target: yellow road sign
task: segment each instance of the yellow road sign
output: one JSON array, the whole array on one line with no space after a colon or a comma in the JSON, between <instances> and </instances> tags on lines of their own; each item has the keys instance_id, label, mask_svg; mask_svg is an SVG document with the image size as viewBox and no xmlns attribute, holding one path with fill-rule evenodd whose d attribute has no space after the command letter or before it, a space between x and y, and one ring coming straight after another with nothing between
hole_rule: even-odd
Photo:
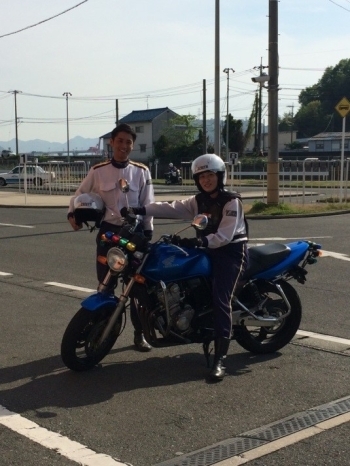
<instances>
[{"instance_id":1,"label":"yellow road sign","mask_svg":"<svg viewBox=\"0 0 350 466\"><path fill-rule=\"evenodd\" d=\"M335 107L336 111L337 110L341 117L346 117L350 110L350 101L345 97L343 97L338 103Z\"/></svg>"}]
</instances>

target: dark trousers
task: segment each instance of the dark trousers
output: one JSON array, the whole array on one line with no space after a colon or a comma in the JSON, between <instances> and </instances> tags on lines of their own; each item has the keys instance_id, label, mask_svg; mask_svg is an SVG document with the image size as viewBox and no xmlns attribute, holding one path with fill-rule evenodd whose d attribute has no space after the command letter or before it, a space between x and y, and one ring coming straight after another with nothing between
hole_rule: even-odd
<instances>
[{"instance_id":1,"label":"dark trousers","mask_svg":"<svg viewBox=\"0 0 350 466\"><path fill-rule=\"evenodd\" d=\"M121 227L110 224L106 222L103 222L97 235L96 240L97 247L96 252L96 258L99 256L106 256L109 248L105 245L101 245L101 238L102 234L108 231L112 231L117 234ZM131 298L130 303L130 318L136 332L142 332L142 326L138 315L137 308L133 300ZM105 277L109 270L108 265L103 264L96 259L96 264L97 278L99 283L102 283ZM115 276L110 279L109 285L109 289L111 293L112 293L117 283L117 277Z\"/></svg>"},{"instance_id":2,"label":"dark trousers","mask_svg":"<svg viewBox=\"0 0 350 466\"><path fill-rule=\"evenodd\" d=\"M247 246L245 241L231 244L215 249L206 249L212 261L212 291L214 311L214 323L215 337L218 338L222 337L231 338L232 328L231 301L236 289L240 278L246 268L248 259Z\"/></svg>"}]
</instances>

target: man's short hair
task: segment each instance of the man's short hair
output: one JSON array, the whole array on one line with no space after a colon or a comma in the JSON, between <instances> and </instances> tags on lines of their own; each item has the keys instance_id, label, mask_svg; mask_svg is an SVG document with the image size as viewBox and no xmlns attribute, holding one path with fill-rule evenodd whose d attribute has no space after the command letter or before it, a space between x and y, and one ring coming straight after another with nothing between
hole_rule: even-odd
<instances>
[{"instance_id":1,"label":"man's short hair","mask_svg":"<svg viewBox=\"0 0 350 466\"><path fill-rule=\"evenodd\" d=\"M125 132L131 135L134 143L135 141L137 136L135 131L134 131L132 127L125 123L121 123L123 124L119 124L116 128L115 127L111 133L111 138L112 140L116 137L118 133L123 132Z\"/></svg>"}]
</instances>

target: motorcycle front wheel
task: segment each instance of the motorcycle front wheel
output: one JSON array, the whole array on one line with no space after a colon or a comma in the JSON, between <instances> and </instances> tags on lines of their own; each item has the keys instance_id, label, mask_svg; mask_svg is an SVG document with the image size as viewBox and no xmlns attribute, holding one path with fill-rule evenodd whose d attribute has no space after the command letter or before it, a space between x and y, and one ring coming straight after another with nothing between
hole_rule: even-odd
<instances>
[{"instance_id":1,"label":"motorcycle front wheel","mask_svg":"<svg viewBox=\"0 0 350 466\"><path fill-rule=\"evenodd\" d=\"M277 324L267 327L262 327L238 325L233 326L234 337L239 345L246 350L256 354L266 354L275 352L287 345L292 340L298 329L301 321L302 311L302 305L298 293L288 282L282 281L279 283L291 307L291 313ZM271 282L260 281L257 284L261 298L266 299L263 311L262 316L280 317L287 312L287 306L277 288Z\"/></svg>"},{"instance_id":2,"label":"motorcycle front wheel","mask_svg":"<svg viewBox=\"0 0 350 466\"><path fill-rule=\"evenodd\" d=\"M74 316L68 325L62 339L61 348L61 357L64 364L70 369L74 371L85 371L91 369L103 359L111 350L121 332L123 314L120 315L115 326L105 341L101 345L99 342L102 333L108 322L110 316L115 308L104 309L94 312L89 311L82 307Z\"/></svg>"}]
</instances>

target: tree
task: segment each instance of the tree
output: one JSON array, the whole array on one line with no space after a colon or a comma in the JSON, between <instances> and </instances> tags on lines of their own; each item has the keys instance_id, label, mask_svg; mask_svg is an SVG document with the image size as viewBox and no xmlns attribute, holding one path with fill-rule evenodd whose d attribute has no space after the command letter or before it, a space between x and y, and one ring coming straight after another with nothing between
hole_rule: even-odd
<instances>
[{"instance_id":1,"label":"tree","mask_svg":"<svg viewBox=\"0 0 350 466\"><path fill-rule=\"evenodd\" d=\"M305 138L307 137L311 137L321 132L327 131L326 130L329 122L331 118L331 115L326 115L324 112L320 101L313 101L308 104L300 108L296 115L294 119L294 125L298 132L299 137Z\"/></svg>"},{"instance_id":2,"label":"tree","mask_svg":"<svg viewBox=\"0 0 350 466\"><path fill-rule=\"evenodd\" d=\"M229 134L228 133L229 139L229 150L234 152L243 153L244 147L244 137L242 129L243 125L242 120L235 120L230 113L228 116ZM224 141L226 141L227 119L222 130L222 136Z\"/></svg>"},{"instance_id":3,"label":"tree","mask_svg":"<svg viewBox=\"0 0 350 466\"><path fill-rule=\"evenodd\" d=\"M192 115L178 115L169 121L169 124L164 128L163 134L167 140L170 147L174 147L190 145L195 140L195 136L198 131L197 127L193 126L193 121L197 118Z\"/></svg>"},{"instance_id":4,"label":"tree","mask_svg":"<svg viewBox=\"0 0 350 466\"><path fill-rule=\"evenodd\" d=\"M312 136L323 131L327 128L330 131L342 131L342 119L335 109L336 104L345 96L350 100L350 59L342 59L335 67L327 67L322 77L316 84L301 91L299 98L299 102L301 106L295 117L295 122L300 135L305 135L304 137ZM308 121L307 118L316 118L313 122ZM347 121L347 125L350 129L350 122ZM331 125L328 125L332 117Z\"/></svg>"}]
</instances>

